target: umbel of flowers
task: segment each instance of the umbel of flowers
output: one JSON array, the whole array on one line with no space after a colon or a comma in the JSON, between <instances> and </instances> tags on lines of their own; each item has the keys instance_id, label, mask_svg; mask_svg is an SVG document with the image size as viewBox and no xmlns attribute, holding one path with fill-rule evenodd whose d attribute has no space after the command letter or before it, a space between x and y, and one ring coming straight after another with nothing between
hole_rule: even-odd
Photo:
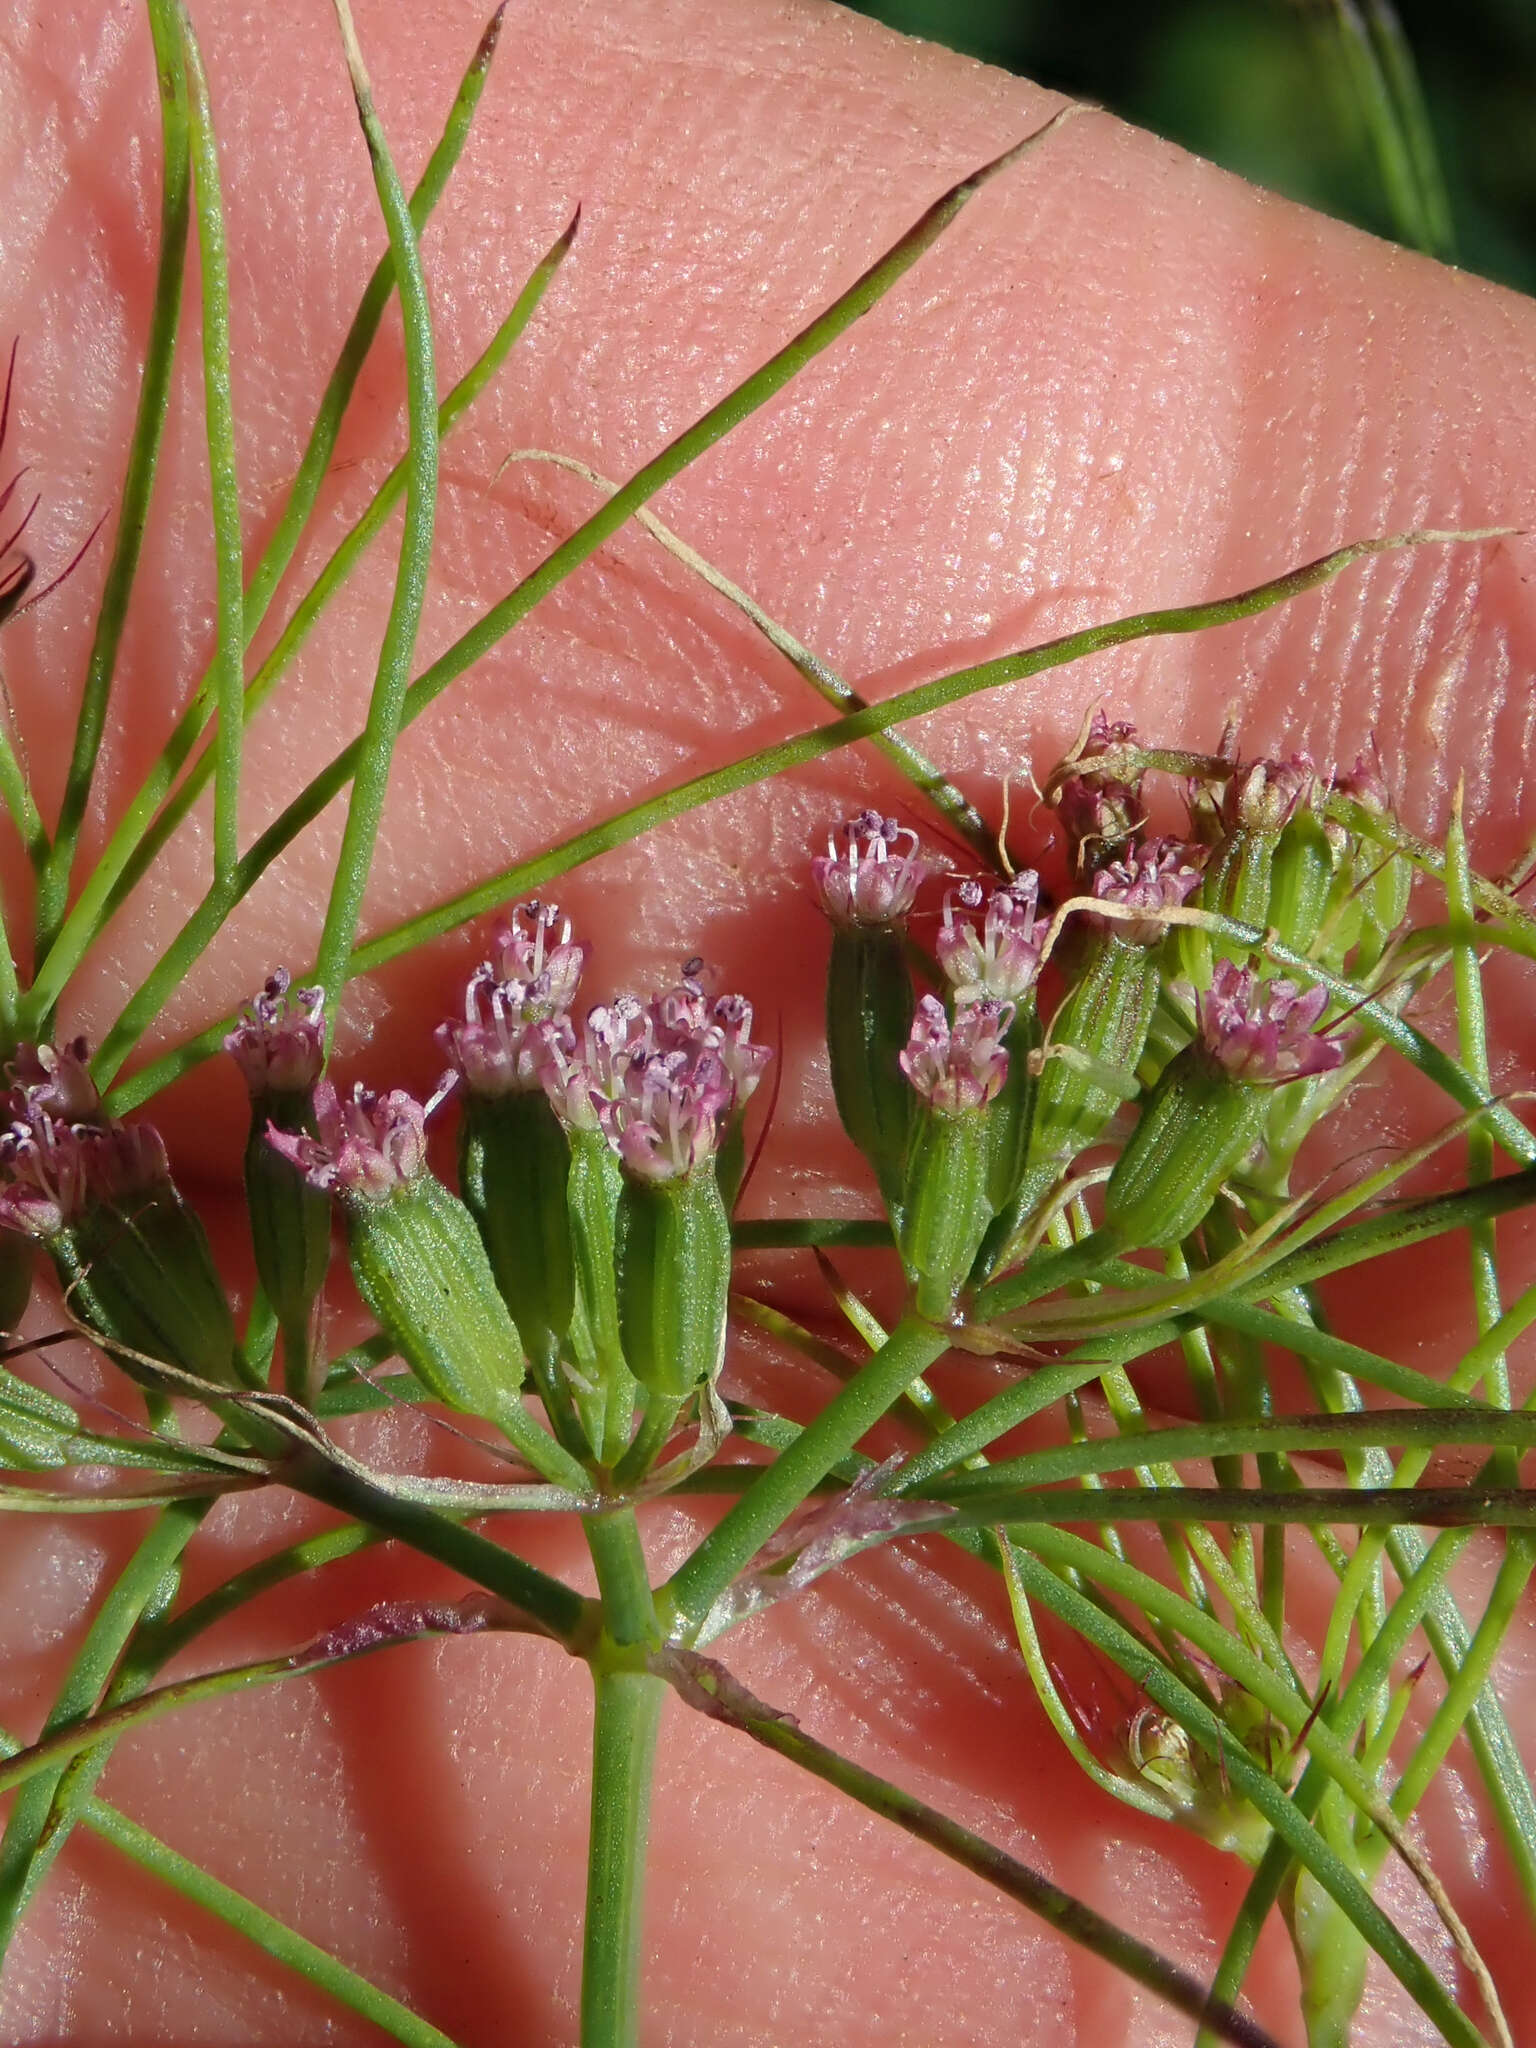
<instances>
[{"instance_id":1,"label":"umbel of flowers","mask_svg":"<svg viewBox=\"0 0 1536 2048\"><path fill-rule=\"evenodd\" d=\"M452 1406L495 1422L524 1450L531 1446L520 1392L530 1374L561 1448L582 1467L620 1464L631 1451L639 1406L649 1455L683 1407L718 1375L724 1350L731 1253L729 1206L739 1180L743 1115L769 1056L751 1037L752 1006L740 995L709 996L694 961L677 984L646 1001L628 994L575 1015L589 951L554 904L517 905L466 984L462 1015L442 1025L437 1039L450 1065L433 1103L460 1100L457 1195L430 1168L424 1106L399 1090L379 1095L359 1084L345 1097L326 1079L315 1084L307 1114L266 1129L267 1147L340 1211L358 1288L385 1332L430 1391ZM246 1038L230 1044L248 1070L261 1058ZM272 1015L272 1033L292 1031L292 1015Z\"/></svg>"},{"instance_id":2,"label":"umbel of flowers","mask_svg":"<svg viewBox=\"0 0 1536 2048\"><path fill-rule=\"evenodd\" d=\"M1049 785L1076 887L1057 931L1041 911L1039 876L1028 871L991 883L951 877L938 910L932 986L922 988L923 890L941 866L900 822L866 810L839 827L812 866L812 886L832 926L826 1025L834 1092L846 1129L872 1165L922 1314L943 1323L963 1314L963 1298L1049 1230L1072 1193L1105 1181L1091 1252L1097 1258L1179 1242L1198 1229L1226 1180L1262 1153L1276 1098L1340 1067L1345 1047L1323 1027L1328 998L1320 983L1305 988L1220 936L1219 919L1242 921L1303 949L1316 942L1338 964L1365 941L1359 842L1322 816L1323 784L1306 758L1240 760L1231 734L1190 796L1191 836L1183 840L1148 831L1135 729L1097 715ZM1077 1160L1108 1136L1119 1140L1112 1166L1074 1181ZM1042 957L1051 951L1049 1005L1042 1010Z\"/></svg>"}]
</instances>

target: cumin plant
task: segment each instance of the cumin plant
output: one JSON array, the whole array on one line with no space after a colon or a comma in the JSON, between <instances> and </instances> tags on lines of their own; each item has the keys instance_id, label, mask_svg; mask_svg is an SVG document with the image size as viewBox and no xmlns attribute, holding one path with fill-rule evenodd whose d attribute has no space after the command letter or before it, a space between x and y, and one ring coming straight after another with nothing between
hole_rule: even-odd
<instances>
[{"instance_id":1,"label":"cumin plant","mask_svg":"<svg viewBox=\"0 0 1536 2048\"><path fill-rule=\"evenodd\" d=\"M164 152L161 257L137 420L60 814L47 832L18 754L0 760L9 811L38 878L31 962L13 920L0 956L10 1128L0 1143L0 1243L16 1329L37 1264L70 1326L120 1372L121 1429L89 1428L73 1403L7 1369L0 1378L0 1510L149 1515L133 1559L82 1621L68 1674L33 1741L3 1740L0 1950L81 1823L335 2001L408 2044L447 2037L95 1795L112 1747L161 1717L429 1638L517 1630L588 1665L595 1703L580 2029L584 2048L637 2041L644 2011L644 1890L653 1756L667 1693L790 1760L953 1860L1217 2037L1259 2045L1273 2037L1237 2000L1259 1927L1278 1910L1294 1944L1310 2041L1348 2041L1374 1954L1447 2042L1509 2041L1498 1985L1409 1819L1464 1731L1532 1909L1536 1907L1536 1805L1496 1694L1497 1653L1536 1562L1536 1492L1520 1484L1536 1413L1512 1408L1505 1353L1536 1310L1501 1274L1496 1220L1536 1195L1536 1136L1492 1082L1480 953L1536 953L1536 930L1511 891L1472 872L1459 813L1441 850L1406 833L1369 758L1337 773L1306 760L1152 747L1100 711L1044 785L1069 876L1057 903L989 837L960 763L933 763L895 729L931 711L1121 644L1252 618L1387 550L1487 539L1438 529L1354 541L1243 592L1108 621L870 703L645 505L851 329L917 263L941 278L943 234L988 180L1046 176L1059 116L942 194L858 279L622 485L557 450L517 454L582 474L601 503L449 648L411 676L433 548L440 443L502 365L581 239L574 213L461 384L440 401L419 237L467 138L502 22L489 23L413 201L401 186L345 0L335 14L390 252L364 292L272 541L245 563L217 115L192 27L178 0L150 0ZM781 650L835 716L620 811L388 930L363 928L399 733L632 520ZM1252 1873L1213 1987L1036 1870L755 1700L715 1650L728 1633L871 1548L939 1535L991 1567L1049 1724L1098 1791L1206 1838ZM950 880L931 952L909 929L947 865L910 825L868 810L845 821L805 876L832 924L826 1041L836 1107L880 1194L878 1219L736 1219L769 1061L748 994L717 994L692 960L666 988L577 1008L596 951L542 891L585 861L735 790L867 740L908 780L914 813L963 838L988 872ZM215 577L212 662L88 876L75 875L167 418L187 242L196 226ZM303 639L403 500L403 530L365 727L246 845L239 806L245 735ZM346 820L313 969L279 961L243 1011L129 1066L209 943L286 848L344 795ZM339 1087L328 1059L341 992L362 973L502 909L439 1044L450 1071L431 1106L390 1085ZM256 1291L242 1331L207 1233L152 1125L128 1115L215 1052L236 1058L254 1103L244 1162ZM1476 1339L1446 1383L1330 1330L1319 1280L1458 1230L1471 1244ZM315 515L321 479L391 293L401 306L407 451L249 675L249 651ZM388 1542L435 1560L465 1591L376 1602L292 1653L168 1679L169 1661L267 1589ZM215 830L208 891L92 1053L66 1030L80 963L211 779ZM1386 1162L1309 1182L1310 1143L1368 1072L1407 1064L1447 1099L1445 1129ZM215 1502L272 1487L321 1503L341 1519L185 1600L181 1574ZM397 1402L469 1418L475 1476L383 1469L328 1425ZM805 1423L728 1398L731 1331L751 1325L833 1374L837 1387ZM811 1245L854 1349L746 1291L738 1255ZM575 1518L598 1588L589 1596L472 1525L516 1513ZM1119 1729L1080 1714L1054 1667L1045 1626L1070 1633L1142 1702ZM641 1539L656 1502L676 1494L729 1503L659 1584ZM1425 1895L1461 1969L1451 1985L1375 1896L1389 1856ZM375 1332L332 1357L322 1316L332 1224ZM925 1376L956 1347L1013 1368L997 1394L956 1416ZM904 1305L888 1328L827 1255L851 1244L883 1248ZM1511 1531L1491 1592L1470 1612L1449 1574L1474 1529ZM1172 1346L1187 1365L1190 1418L1159 1420L1130 1368ZM1160 774L1185 784L1188 833L1150 835L1144 785ZM1453 1055L1411 1013L1448 977L1459 1031ZM1410 1660L1422 1639L1445 1681L1427 1724L1416 1722ZM1403 1180L1460 1147L1458 1186L1405 1200ZM1329 1582L1322 1641L1294 1618L1301 1572ZM433 1172L426 1122L457 1116L457 1172ZM1454 1444L1488 1452L1471 1479L1430 1476L1432 1454ZM1273 1353L1293 1360L1313 1407L1278 1408ZM877 1462L867 1439L886 1422L902 1448ZM1444 909L1411 922L1415 877ZM1343 1485L1317 1484L1316 1453L1338 1456Z\"/></svg>"}]
</instances>

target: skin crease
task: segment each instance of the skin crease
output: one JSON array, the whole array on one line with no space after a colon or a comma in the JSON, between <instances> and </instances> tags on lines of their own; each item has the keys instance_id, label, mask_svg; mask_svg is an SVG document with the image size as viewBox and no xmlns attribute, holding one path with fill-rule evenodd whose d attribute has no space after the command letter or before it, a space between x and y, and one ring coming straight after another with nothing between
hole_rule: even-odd
<instances>
[{"instance_id":1,"label":"skin crease","mask_svg":"<svg viewBox=\"0 0 1536 2048\"><path fill-rule=\"evenodd\" d=\"M876 695L1102 617L1232 591L1368 532L1529 521L1536 453L1536 316L1530 305L1255 192L1155 139L1090 113L988 190L879 311L662 497L660 514L860 687ZM551 446L623 477L827 302L947 184L1046 117L1049 95L808 0L593 0L512 14L471 145L425 242L444 386L462 371L580 199L578 247L501 379L449 447L420 667L591 508L575 479L499 463L511 448ZM471 2043L563 2043L575 2035L589 1720L585 1676L546 1644L506 1637L395 1651L322 1680L191 1712L124 1744L105 1785L117 1803ZM747 1743L671 1706L658 1771L644 2040L651 2043L1174 2043L1189 2029L944 1862ZM1525 538L1379 561L1264 621L1099 658L931 719L916 737L996 817L1001 779L1025 755L1047 764L1100 699L1172 743L1209 745L1235 702L1250 747L1303 745L1345 763L1372 727L1408 820L1434 830L1459 775L1484 869L1509 861L1531 833L1535 545ZM432 711L402 744L365 926L376 929L668 782L820 720L801 682L714 598L627 531ZM995 1582L918 1543L859 1567L732 1639L729 1662L754 1689L1207 1971L1241 1890L1238 1866L1101 1798L1061 1755L1016 1664ZM46 497L34 540L45 571L115 502L147 316L158 193L149 39L129 0L23 1L0 30L0 336L23 336L14 447ZM239 456L249 543L265 538L380 230L329 11L319 0L193 6L215 94L230 226ZM863 750L698 814L573 876L560 897L597 944L591 990L656 982L697 951L750 993L783 1052L783 1095L750 1206L759 1213L857 1211L866 1202L813 1051L824 935L802 881L806 849L839 815L902 790ZM0 1999L8 2041L358 2043L376 2038L88 1840L76 1839L17 1941ZM185 350L88 843L144 769L209 654L212 580L195 349ZM242 840L359 724L391 579L388 551L367 561L248 742ZM84 1607L131 1539L122 1525L23 1523L0 1551L6 1725L36 1727ZM277 962L310 959L341 826L334 811L254 895L156 1027L160 1046L227 1010ZM424 161L480 24L476 3L357 7L383 118L408 181ZM55 810L105 556L99 545L67 588L5 636L6 670L45 817ZM1424 1809L1424 1839L1500 1977L1516 2038L1536 2020L1505 1861L1486 1840L1460 1753ZM482 942L467 936L377 977L347 1011L344 1071L424 1087L437 1070L429 1035ZM203 811L84 968L63 1023L99 1036L205 885L209 820ZM416 1561L371 1554L258 1607L197 1650L197 1668L294 1645L378 1597L444 1583ZM1451 1251L1339 1299L1341 1320L1414 1366L1442 1368L1469 1328ZM232 1272L242 1099L234 1074L212 1065L155 1107L176 1158L223 1216ZM402 446L399 324L390 319L344 433L310 570ZM263 1498L218 1510L188 1579L195 1592L308 1524L303 1510ZM746 1343L733 1384L807 1413L827 1382ZM1287 2043L1300 2039L1286 1942L1272 1929L1251 1980L1256 2010ZM1371 1091L1344 1150L1443 1120L1444 1111L1385 1084ZM348 1439L385 1464L453 1455L420 1417ZM1361 2043L1433 2039L1393 1986L1372 1980ZM1530 1069L1532 1025L1499 975L1501 1080ZM1389 1867L1378 1895L1432 1955L1444 1947L1413 1884ZM586 1580L573 1531L500 1529L542 1564ZM1504 1660L1515 1725L1530 1734L1531 1630L1517 1627ZM1102 1736L1136 1704L1090 1668L1077 1684ZM646 1527L658 1568L680 1555L682 1521L662 1511ZM960 1399L997 1383L975 1366L943 1382ZM25 902L25 869L7 846L6 904ZM1498 1557L1488 1544L1463 1585L1472 1600Z\"/></svg>"}]
</instances>

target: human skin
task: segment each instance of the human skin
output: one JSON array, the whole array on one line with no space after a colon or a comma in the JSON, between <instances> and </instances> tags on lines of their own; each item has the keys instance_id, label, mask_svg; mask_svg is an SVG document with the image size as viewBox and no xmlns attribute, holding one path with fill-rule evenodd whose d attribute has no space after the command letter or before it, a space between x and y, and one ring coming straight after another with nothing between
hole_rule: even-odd
<instances>
[{"instance_id":1,"label":"human skin","mask_svg":"<svg viewBox=\"0 0 1536 2048\"><path fill-rule=\"evenodd\" d=\"M1230 592L1366 533L1529 522L1536 469L1536 313L1528 303L1262 195L1150 137L1088 112L987 190L882 307L663 496L661 515L872 696L1100 618ZM1045 119L1051 96L807 0L599 0L512 12L472 142L425 243L444 383L469 362L579 199L579 241L514 359L445 454L436 571L421 642L428 659L591 508L585 485L500 460L542 445L624 477L845 285L948 183ZM193 1711L123 1744L104 1786L117 1803L470 2043L565 2043L575 2032L590 1713L584 1672L547 1643L507 1637L393 1651L327 1678ZM1163 2043L1189 2030L964 1875L772 1757L673 1704L658 1761L644 2039L651 2043ZM1480 864L1496 870L1531 833L1535 545L1521 537L1379 560L1262 621L1115 653L966 704L917 734L992 817L1023 758L1046 765L1099 700L1171 743L1210 746L1234 704L1249 748L1303 745L1345 763L1371 730L1409 822L1437 828L1461 776ZM400 746L366 926L381 927L659 787L819 720L801 681L734 616L634 531L621 535L435 708ZM1060 1753L1017 1665L996 1585L917 1544L846 1573L731 1639L729 1662L760 1694L1038 1865L1192 1967L1209 1971L1243 1881L1236 1864L1099 1796ZM45 571L112 505L129 429L154 261L156 130L147 32L130 0L23 1L0 31L0 336L22 335L15 447L46 496L33 539ZM230 223L239 453L248 538L264 538L380 231L330 12L319 0L193 7L211 75ZM762 1213L856 1209L864 1197L814 1055L823 934L803 881L806 853L834 818L902 789L863 748L703 811L575 874L559 894L596 946L592 987L652 986L697 952L750 993L782 1053L784 1085L751 1206ZM16 1941L0 1997L4 2037L19 2042L360 2042L377 2038L98 1847L76 1839ZM154 519L119 673L92 846L209 656L212 577L195 348L184 352ZM391 579L387 549L366 562L247 743L244 838L360 723ZM132 1538L121 1524L25 1522L2 1551L5 1723L35 1728L86 1606ZM311 959L341 825L332 813L259 889L168 1008L156 1045L225 1012L276 963ZM378 5L356 9L386 128L408 180L426 156L480 25L478 4ZM6 674L46 817L55 810L104 557L99 547L57 596L5 635ZM438 1064L429 1035L478 953L476 938L447 942L361 989L344 1019L345 1072L424 1088ZM1425 1809L1424 1838L1503 1981L1514 2034L1536 2023L1519 1913L1456 1759ZM62 1024L100 1036L205 883L209 820L200 814L75 981ZM384 1594L444 1584L417 1562L374 1553L256 1608L199 1649L200 1665L290 1646ZM234 1073L209 1067L155 1106L173 1153L233 1248L244 1107ZM387 323L344 434L321 525L333 537L402 445L399 328ZM1340 1304L1414 1365L1445 1364L1469 1327L1448 1256L1429 1298L1398 1285ZM191 1577L198 1589L310 1521L294 1506L245 1502L217 1512ZM1284 2041L1300 2039L1285 1941L1272 1930L1251 1980L1256 2009ZM1428 2026L1384 1986L1361 2019L1361 2042L1431 2040ZM752 1355L731 1368L803 1413L827 1383ZM583 1576L576 1531L498 1526L546 1567ZM438 1454L427 1424L409 1419L359 1442L382 1461ZM1392 1869L1380 1896L1437 1953L1423 1899ZM1500 1026L1501 1080L1530 1069L1530 1006ZM1364 1135L1401 1137L1404 1113L1379 1091ZM658 1565L678 1555L682 1522L648 1523ZM6 905L25 901L26 876L8 849ZM1041 843L1015 800L1015 855ZM1530 1688L1510 1686L1512 1716L1530 1734Z\"/></svg>"}]
</instances>

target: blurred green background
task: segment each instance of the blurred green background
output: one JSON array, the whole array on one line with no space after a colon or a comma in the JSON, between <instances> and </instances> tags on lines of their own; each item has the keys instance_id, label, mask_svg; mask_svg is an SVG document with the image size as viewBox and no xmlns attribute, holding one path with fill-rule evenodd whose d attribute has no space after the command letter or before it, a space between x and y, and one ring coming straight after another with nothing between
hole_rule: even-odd
<instances>
[{"instance_id":1,"label":"blurred green background","mask_svg":"<svg viewBox=\"0 0 1536 2048\"><path fill-rule=\"evenodd\" d=\"M1536 293L1536 0L1396 0L1259 0L878 0L851 2L888 23L1097 102L1261 184L1530 293Z\"/></svg>"}]
</instances>

